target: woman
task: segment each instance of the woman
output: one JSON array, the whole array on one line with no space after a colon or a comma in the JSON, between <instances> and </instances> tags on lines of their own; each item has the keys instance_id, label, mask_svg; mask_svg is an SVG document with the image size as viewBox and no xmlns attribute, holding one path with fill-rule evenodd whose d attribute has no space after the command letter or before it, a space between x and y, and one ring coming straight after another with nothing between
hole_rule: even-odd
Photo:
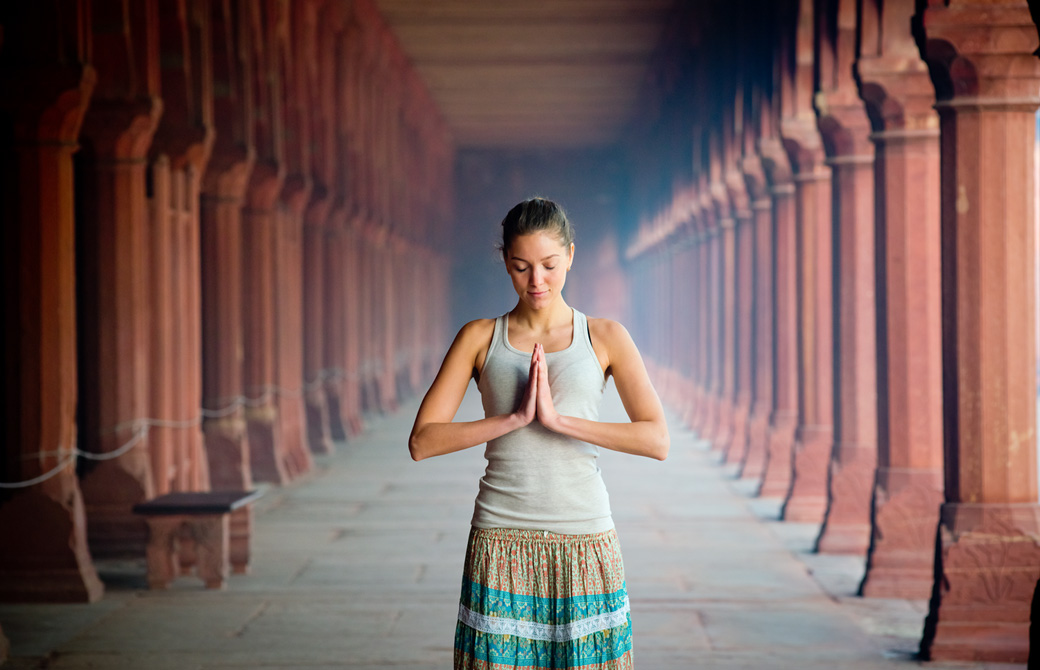
<instances>
[{"instance_id":1,"label":"woman","mask_svg":"<svg viewBox=\"0 0 1040 670\"><path fill-rule=\"evenodd\" d=\"M664 460L670 440L662 408L630 335L618 322L587 317L567 305L561 293L574 257L573 230L562 209L550 200L535 198L517 204L503 220L502 252L519 300L506 316L469 322L460 330L419 410L408 442L413 459L420 460L486 443L487 468L477 496L467 552L455 644L455 669L632 668L631 625L620 550L597 460L600 447ZM598 409L607 376L612 374L630 423L599 423ZM469 422L453 422L471 377L481 393L486 418Z\"/></svg>"}]
</instances>

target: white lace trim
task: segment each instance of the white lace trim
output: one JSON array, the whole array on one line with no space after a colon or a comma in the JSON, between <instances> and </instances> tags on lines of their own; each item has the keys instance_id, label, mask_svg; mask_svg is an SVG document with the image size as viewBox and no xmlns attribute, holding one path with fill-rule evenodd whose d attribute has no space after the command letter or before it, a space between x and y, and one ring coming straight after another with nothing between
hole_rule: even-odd
<instances>
[{"instance_id":1,"label":"white lace trim","mask_svg":"<svg viewBox=\"0 0 1040 670\"><path fill-rule=\"evenodd\" d=\"M580 638L598 632L626 624L630 606L627 596L620 609L577 620L566 624L546 624L509 618L485 615L477 613L460 604L458 618L464 624L476 630L489 634L512 635L537 640L563 642Z\"/></svg>"}]
</instances>

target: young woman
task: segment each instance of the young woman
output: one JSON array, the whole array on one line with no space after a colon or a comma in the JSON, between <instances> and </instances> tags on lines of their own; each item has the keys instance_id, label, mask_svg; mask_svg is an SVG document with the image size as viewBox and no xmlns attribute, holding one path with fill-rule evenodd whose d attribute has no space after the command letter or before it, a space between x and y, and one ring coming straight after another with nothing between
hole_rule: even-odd
<instances>
[{"instance_id":1,"label":"young woman","mask_svg":"<svg viewBox=\"0 0 1040 670\"><path fill-rule=\"evenodd\" d=\"M454 668L490 670L556 668L625 669L633 667L631 625L621 555L605 488L597 462L599 447L663 460L669 451L669 437L660 401L649 380L642 359L628 332L617 322L586 317L566 304L561 292L574 259L573 230L562 209L550 200L535 198L517 204L503 219L502 249L506 268L520 300L507 315L470 322L460 330L418 412L408 446L415 461L486 443L487 468L479 486L467 552L455 642ZM630 423L598 422L599 405L608 375L612 375ZM471 377L481 393L485 419L469 422L453 422Z\"/></svg>"}]
</instances>

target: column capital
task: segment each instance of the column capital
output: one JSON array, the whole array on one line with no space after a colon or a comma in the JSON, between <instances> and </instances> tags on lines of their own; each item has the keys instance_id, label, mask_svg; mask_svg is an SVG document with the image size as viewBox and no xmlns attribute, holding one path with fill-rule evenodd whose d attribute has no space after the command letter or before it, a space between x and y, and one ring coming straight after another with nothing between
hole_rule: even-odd
<instances>
[{"instance_id":1,"label":"column capital","mask_svg":"<svg viewBox=\"0 0 1040 670\"><path fill-rule=\"evenodd\" d=\"M863 57L857 60L855 67L860 83L860 94L873 118L880 123L885 131L905 130L909 131L930 130L938 132L939 120L934 110L935 90L927 66L921 59L898 56Z\"/></svg>"},{"instance_id":2,"label":"column capital","mask_svg":"<svg viewBox=\"0 0 1040 670\"><path fill-rule=\"evenodd\" d=\"M948 6L931 6L923 11L922 20L924 41L923 52L934 71L938 100L964 99L978 101L993 100L1000 104L1032 104L1035 110L1040 79L1040 61L1035 54L1038 42L1037 28L1033 21L1027 0L998 3L986 3L953 0Z\"/></svg>"},{"instance_id":3,"label":"column capital","mask_svg":"<svg viewBox=\"0 0 1040 670\"><path fill-rule=\"evenodd\" d=\"M162 113L162 101L158 97L150 96L131 101L95 100L91 105L84 119L83 134L92 140L94 150L101 161L117 161L138 160L146 157Z\"/></svg>"}]
</instances>

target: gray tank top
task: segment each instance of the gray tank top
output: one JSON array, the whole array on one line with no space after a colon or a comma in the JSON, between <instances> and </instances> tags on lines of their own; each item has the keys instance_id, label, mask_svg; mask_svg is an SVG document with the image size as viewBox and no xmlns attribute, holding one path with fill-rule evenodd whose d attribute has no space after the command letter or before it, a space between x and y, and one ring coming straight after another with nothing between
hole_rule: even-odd
<instances>
[{"instance_id":1,"label":"gray tank top","mask_svg":"<svg viewBox=\"0 0 1040 670\"><path fill-rule=\"evenodd\" d=\"M488 442L485 452L487 467L479 485L472 525L478 528L509 528L543 530L566 534L599 533L613 528L608 496L598 464L599 447L551 431L536 422ZM571 344L564 350L545 354L554 406L563 415L597 420L606 379L591 344L585 315L573 309L573 332ZM486 417L512 413L517 407L528 380L531 355L513 348L508 341L508 314L496 319L493 337L477 384Z\"/></svg>"}]
</instances>

